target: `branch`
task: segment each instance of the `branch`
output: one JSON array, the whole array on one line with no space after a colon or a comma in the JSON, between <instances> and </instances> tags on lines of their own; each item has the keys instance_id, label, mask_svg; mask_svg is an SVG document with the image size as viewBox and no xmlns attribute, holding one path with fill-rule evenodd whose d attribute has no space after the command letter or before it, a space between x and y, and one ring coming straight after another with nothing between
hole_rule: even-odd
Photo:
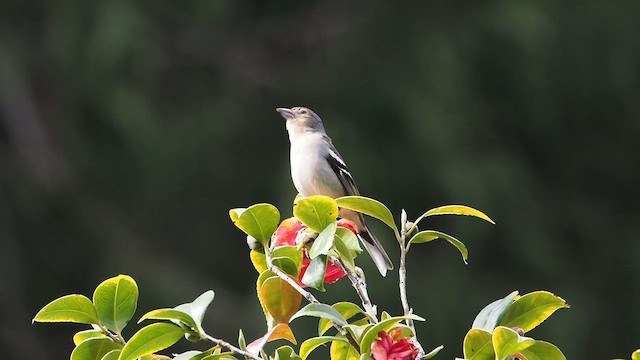
<instances>
[{"instance_id":1,"label":"branch","mask_svg":"<svg viewBox=\"0 0 640 360\"><path fill-rule=\"evenodd\" d=\"M286 282L302 295L305 299L311 303L318 304L320 303L312 294L301 287L298 283L276 266L270 263L269 270L270 270L279 277ZM333 326L340 334L344 336L355 349L359 349L359 345L356 341L346 329L339 325L332 322L331 323Z\"/></svg>"},{"instance_id":2,"label":"branch","mask_svg":"<svg viewBox=\"0 0 640 360\"><path fill-rule=\"evenodd\" d=\"M226 348L238 354L246 357L247 358L254 360L262 360L261 358L248 352L236 347L233 345L223 340L215 338L205 333L202 335L207 339L218 345Z\"/></svg>"},{"instance_id":3,"label":"branch","mask_svg":"<svg viewBox=\"0 0 640 360\"><path fill-rule=\"evenodd\" d=\"M359 275L345 265L341 259L337 259L336 264L346 273L358 295L360 297L363 306L368 315L370 315L377 323L377 307L373 305L370 299L367 291L366 284Z\"/></svg>"},{"instance_id":4,"label":"branch","mask_svg":"<svg viewBox=\"0 0 640 360\"><path fill-rule=\"evenodd\" d=\"M409 304L407 296L406 283L406 255L408 251L406 244L407 231L404 228L401 233L401 238L399 242L400 250L399 280L399 286L400 296L404 312L404 315L410 315L413 311ZM407 319L406 323L413 333L413 340L419 351L418 358L420 358L425 352L418 340L414 323L412 319ZM411 223L407 223L408 228Z\"/></svg>"}]
</instances>

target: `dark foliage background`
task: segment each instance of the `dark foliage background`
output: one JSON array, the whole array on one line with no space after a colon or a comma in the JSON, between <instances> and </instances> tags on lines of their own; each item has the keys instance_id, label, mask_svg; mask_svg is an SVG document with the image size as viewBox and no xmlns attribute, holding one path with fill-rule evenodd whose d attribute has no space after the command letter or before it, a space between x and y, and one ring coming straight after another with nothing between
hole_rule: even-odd
<instances>
[{"instance_id":1,"label":"dark foliage background","mask_svg":"<svg viewBox=\"0 0 640 360\"><path fill-rule=\"evenodd\" d=\"M429 320L418 327L425 347L446 346L440 360L462 355L461 342L475 315L484 305L516 289L526 292L545 288L569 300L573 308L561 311L530 335L555 342L571 359L626 357L640 345L639 185L640 121L640 3L633 1L600 2L510 1L349 2L153 1L28 0L3 2L0 6L0 289L0 344L5 358L66 359L73 346L69 337L80 325L30 325L31 317L48 301L68 293L90 294L99 282L120 272L134 276L142 290L138 316L150 309L187 302L211 287L217 294L204 327L211 333L232 340L241 326L252 339L265 329L254 293L255 272L250 265L243 235L228 221L227 209L262 202L275 203L288 217L295 192L288 174L288 140L276 106L307 105L318 112L366 195L382 200L397 214L403 206L413 217L438 204L462 203L482 209L498 222L495 227L468 218L436 219L429 225L458 236L470 247L470 265L464 266L455 250L444 242L416 247L409 259L409 291L415 310ZM373 299L392 312L401 312L393 274L384 282L373 271L368 278ZM352 294L345 283L318 297L329 303ZM386 228L375 226L394 257L399 255ZM363 257L361 264L371 270L371 262Z\"/></svg>"}]
</instances>

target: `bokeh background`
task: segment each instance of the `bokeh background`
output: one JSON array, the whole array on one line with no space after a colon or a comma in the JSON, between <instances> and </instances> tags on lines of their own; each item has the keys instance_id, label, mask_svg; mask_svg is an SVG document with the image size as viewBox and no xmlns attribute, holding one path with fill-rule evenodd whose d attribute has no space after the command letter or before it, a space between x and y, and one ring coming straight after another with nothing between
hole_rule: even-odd
<instances>
[{"instance_id":1,"label":"bokeh background","mask_svg":"<svg viewBox=\"0 0 640 360\"><path fill-rule=\"evenodd\" d=\"M275 107L305 105L318 112L356 178L362 193L385 202L396 215L404 207L413 218L434 206L463 203L483 210L497 222L495 226L470 218L434 219L424 225L456 235L470 247L470 262L465 266L456 250L443 241L415 247L409 258L409 295L416 312L429 320L417 327L425 348L446 345L439 360L462 355L461 342L476 313L486 304L511 292L547 289L565 298L573 307L559 312L529 335L556 343L570 359L627 358L640 344L640 204L640 3L636 1L593 1L569 2L516 0L395 2L293 1L137 1L33 0L1 2L0 15L0 344L4 358L64 359L73 348L70 337L81 325L30 324L35 313L50 300L69 293L91 294L98 282L122 272L139 282L141 297L136 319L150 309L188 302L209 288L217 293L204 325L209 333L234 341L240 327L252 339L265 330L254 289L256 274L250 264L244 237L228 220L228 209L260 202L274 203L287 218L295 192L289 176L288 137ZM392 313L401 312L395 273L384 280L369 271L369 288L374 301ZM329 304L345 297L357 301L346 281L317 296ZM387 229L371 221L395 259L399 254ZM296 329L312 334L315 321L302 319ZM368 271L374 269L364 256L358 261Z\"/></svg>"}]
</instances>

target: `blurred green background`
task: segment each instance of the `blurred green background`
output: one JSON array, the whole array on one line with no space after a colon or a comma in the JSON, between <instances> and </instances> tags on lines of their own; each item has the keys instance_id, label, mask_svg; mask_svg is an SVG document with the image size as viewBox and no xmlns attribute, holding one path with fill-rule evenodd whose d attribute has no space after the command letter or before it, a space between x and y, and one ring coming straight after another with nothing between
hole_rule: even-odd
<instances>
[{"instance_id":1,"label":"blurred green background","mask_svg":"<svg viewBox=\"0 0 640 360\"><path fill-rule=\"evenodd\" d=\"M30 0L2 2L0 8L0 343L4 359L64 359L72 350L71 334L83 326L29 323L38 309L54 298L70 293L90 294L99 282L118 273L130 274L139 282L141 297L136 319L148 310L190 301L209 288L217 293L204 325L210 334L234 341L239 327L252 339L265 330L254 289L256 274L250 264L244 237L228 220L228 209L260 202L274 203L288 218L295 191L289 176L288 137L275 107L305 105L319 113L365 195L382 200L397 215L403 207L414 218L433 206L461 203L482 209L498 223L494 226L469 218L439 218L423 225L457 235L471 250L467 267L455 249L443 241L415 247L409 258L409 297L416 312L429 320L417 328L425 348L446 345L438 360L462 356L461 342L476 313L486 304L511 292L547 289L565 298L573 307L559 312L529 335L556 343L571 360L625 358L640 345L640 233L639 229L640 201L640 3L636 1L495 1L355 2L333 1L141 1ZM372 299L391 313L401 312L395 273L384 280L373 271L368 272ZM343 298L356 299L345 280L318 297L329 304ZM371 221L395 259L399 254L387 229ZM302 319L296 328L311 333L316 323ZM359 260L365 270L374 270L369 258Z\"/></svg>"}]
</instances>

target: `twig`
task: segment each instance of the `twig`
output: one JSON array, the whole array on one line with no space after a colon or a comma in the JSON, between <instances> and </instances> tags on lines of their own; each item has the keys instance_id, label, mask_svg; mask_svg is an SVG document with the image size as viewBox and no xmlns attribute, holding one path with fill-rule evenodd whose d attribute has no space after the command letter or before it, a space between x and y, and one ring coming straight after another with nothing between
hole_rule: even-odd
<instances>
[{"instance_id":1,"label":"twig","mask_svg":"<svg viewBox=\"0 0 640 360\"><path fill-rule=\"evenodd\" d=\"M407 232L404 228L401 234L401 238L399 242L400 250L399 280L399 286L400 296L404 312L404 315L409 315L413 313L413 309L410 307L407 296L406 283L406 256L407 252L406 241L406 236ZM420 358L425 352L418 340L414 323L412 319L406 319L406 323L413 333L413 340L419 351L418 358Z\"/></svg>"},{"instance_id":2,"label":"twig","mask_svg":"<svg viewBox=\"0 0 640 360\"><path fill-rule=\"evenodd\" d=\"M100 325L96 325L99 329L102 334L106 336L114 342L119 344L123 346L126 345L126 341L119 335L118 334L114 334L105 327L106 326Z\"/></svg>"},{"instance_id":3,"label":"twig","mask_svg":"<svg viewBox=\"0 0 640 360\"><path fill-rule=\"evenodd\" d=\"M206 334L202 334L205 338L220 346L224 347L238 354L246 357L247 358L254 360L262 360L261 358L248 352L236 347L233 345L221 339L218 339L211 336L205 333Z\"/></svg>"},{"instance_id":4,"label":"twig","mask_svg":"<svg viewBox=\"0 0 640 360\"><path fill-rule=\"evenodd\" d=\"M337 259L337 265L346 273L358 295L360 297L363 306L368 315L370 315L375 322L377 322L377 307L373 305L370 299L367 291L366 284L359 275L345 265L341 259Z\"/></svg>"},{"instance_id":5,"label":"twig","mask_svg":"<svg viewBox=\"0 0 640 360\"><path fill-rule=\"evenodd\" d=\"M318 304L320 303L312 294L301 287L298 283L276 266L270 263L269 270L270 270L279 277L286 282L302 295L307 301L314 304ZM355 349L359 349L359 345L356 341L347 330L343 327L335 323L330 321L333 326L340 334L344 336Z\"/></svg>"}]
</instances>

